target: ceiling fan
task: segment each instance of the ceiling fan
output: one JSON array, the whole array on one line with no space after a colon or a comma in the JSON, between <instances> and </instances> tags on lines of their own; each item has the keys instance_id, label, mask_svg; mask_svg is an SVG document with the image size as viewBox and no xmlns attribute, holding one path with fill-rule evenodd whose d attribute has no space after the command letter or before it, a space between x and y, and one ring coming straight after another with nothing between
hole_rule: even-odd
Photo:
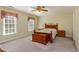
<instances>
[{"instance_id":1,"label":"ceiling fan","mask_svg":"<svg viewBox=\"0 0 79 59\"><path fill-rule=\"evenodd\" d=\"M38 6L34 7L31 8L35 9L31 11L33 11L44 12L48 12L48 10L44 7L46 6Z\"/></svg>"}]
</instances>

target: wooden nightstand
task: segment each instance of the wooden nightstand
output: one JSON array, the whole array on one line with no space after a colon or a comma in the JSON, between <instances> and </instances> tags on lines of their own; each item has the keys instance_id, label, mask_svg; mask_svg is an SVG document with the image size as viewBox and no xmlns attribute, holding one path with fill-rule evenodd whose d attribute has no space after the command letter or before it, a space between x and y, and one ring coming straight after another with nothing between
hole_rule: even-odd
<instances>
[{"instance_id":1,"label":"wooden nightstand","mask_svg":"<svg viewBox=\"0 0 79 59\"><path fill-rule=\"evenodd\" d=\"M65 30L58 30L58 36L63 37L65 37L66 33L65 34Z\"/></svg>"}]
</instances>

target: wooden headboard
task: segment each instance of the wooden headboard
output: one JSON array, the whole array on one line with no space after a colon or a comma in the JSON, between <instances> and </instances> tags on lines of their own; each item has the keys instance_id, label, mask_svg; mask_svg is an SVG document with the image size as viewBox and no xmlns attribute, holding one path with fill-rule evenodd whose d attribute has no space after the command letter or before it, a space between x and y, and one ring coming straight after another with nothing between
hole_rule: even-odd
<instances>
[{"instance_id":1,"label":"wooden headboard","mask_svg":"<svg viewBox=\"0 0 79 59\"><path fill-rule=\"evenodd\" d=\"M45 24L45 28L53 28L58 30L58 24Z\"/></svg>"}]
</instances>

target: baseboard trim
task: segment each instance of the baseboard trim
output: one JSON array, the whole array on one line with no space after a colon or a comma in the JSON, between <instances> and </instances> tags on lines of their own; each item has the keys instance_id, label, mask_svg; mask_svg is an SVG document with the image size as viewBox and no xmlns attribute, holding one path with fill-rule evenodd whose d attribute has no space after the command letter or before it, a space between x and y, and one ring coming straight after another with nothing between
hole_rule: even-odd
<instances>
[{"instance_id":1,"label":"baseboard trim","mask_svg":"<svg viewBox=\"0 0 79 59\"><path fill-rule=\"evenodd\" d=\"M11 42L12 41L16 40L27 37L25 36L21 36L23 37L20 37L9 40L1 42L0 45Z\"/></svg>"}]
</instances>

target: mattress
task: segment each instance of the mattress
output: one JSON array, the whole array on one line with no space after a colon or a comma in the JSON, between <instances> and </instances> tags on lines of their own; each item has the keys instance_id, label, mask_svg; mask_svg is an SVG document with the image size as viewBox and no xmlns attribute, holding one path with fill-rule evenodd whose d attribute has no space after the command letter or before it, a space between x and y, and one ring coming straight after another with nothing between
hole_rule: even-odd
<instances>
[{"instance_id":1,"label":"mattress","mask_svg":"<svg viewBox=\"0 0 79 59\"><path fill-rule=\"evenodd\" d=\"M54 40L57 33L57 30L55 29L51 29L48 28L44 29L35 31L38 32L50 33L52 32L52 37Z\"/></svg>"}]
</instances>

